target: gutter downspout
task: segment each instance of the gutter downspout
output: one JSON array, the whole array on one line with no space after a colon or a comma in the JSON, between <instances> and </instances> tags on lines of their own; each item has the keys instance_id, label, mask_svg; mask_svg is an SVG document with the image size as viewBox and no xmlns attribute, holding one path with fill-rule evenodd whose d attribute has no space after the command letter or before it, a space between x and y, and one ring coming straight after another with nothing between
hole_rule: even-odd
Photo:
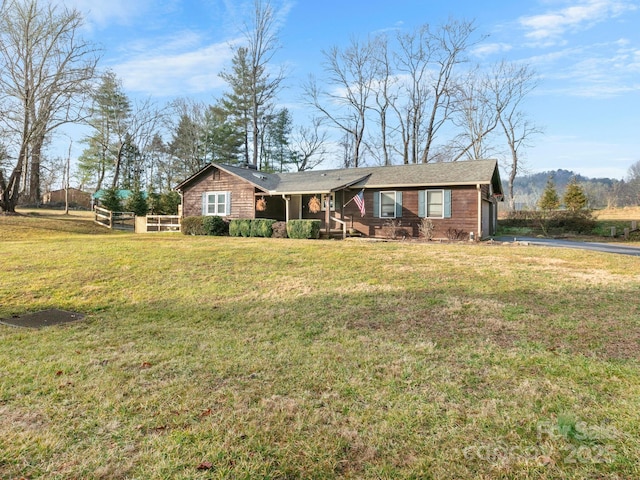
<instances>
[{"instance_id":1,"label":"gutter downspout","mask_svg":"<svg viewBox=\"0 0 640 480\"><path fill-rule=\"evenodd\" d=\"M477 239L478 241L482 240L483 236L482 227L482 192L481 185L477 183L476 189L477 187L478 197L478 217Z\"/></svg>"},{"instance_id":2,"label":"gutter downspout","mask_svg":"<svg viewBox=\"0 0 640 480\"><path fill-rule=\"evenodd\" d=\"M285 201L285 222L288 222L290 218L290 198L288 197L284 194L282 194L282 197Z\"/></svg>"}]
</instances>

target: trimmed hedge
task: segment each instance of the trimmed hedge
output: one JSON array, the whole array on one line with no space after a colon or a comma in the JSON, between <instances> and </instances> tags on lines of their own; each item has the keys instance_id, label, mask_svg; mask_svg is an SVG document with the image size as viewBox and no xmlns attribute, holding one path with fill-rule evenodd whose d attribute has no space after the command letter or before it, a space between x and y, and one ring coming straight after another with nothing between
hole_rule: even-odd
<instances>
[{"instance_id":1,"label":"trimmed hedge","mask_svg":"<svg viewBox=\"0 0 640 480\"><path fill-rule=\"evenodd\" d=\"M251 221L251 237L261 237L270 238L273 232L272 227L276 221L269 219L255 219Z\"/></svg>"},{"instance_id":2,"label":"trimmed hedge","mask_svg":"<svg viewBox=\"0 0 640 480\"><path fill-rule=\"evenodd\" d=\"M251 232L251 220L247 219L235 219L230 221L229 228L229 235L237 237L241 236L244 237L249 237Z\"/></svg>"},{"instance_id":3,"label":"trimmed hedge","mask_svg":"<svg viewBox=\"0 0 640 480\"><path fill-rule=\"evenodd\" d=\"M276 221L269 219L233 219L229 225L229 235L233 236L252 237L264 237L268 238L272 236L273 232L272 228Z\"/></svg>"},{"instance_id":4,"label":"trimmed hedge","mask_svg":"<svg viewBox=\"0 0 640 480\"><path fill-rule=\"evenodd\" d=\"M289 220L287 223L287 233L289 238L304 239L318 239L320 235L321 224L321 220L304 220Z\"/></svg>"},{"instance_id":5,"label":"trimmed hedge","mask_svg":"<svg viewBox=\"0 0 640 480\"><path fill-rule=\"evenodd\" d=\"M188 235L199 235L224 236L228 234L229 230L229 224L222 218L218 216L191 216L181 218L181 229L183 234Z\"/></svg>"},{"instance_id":6,"label":"trimmed hedge","mask_svg":"<svg viewBox=\"0 0 640 480\"><path fill-rule=\"evenodd\" d=\"M206 235L219 236L225 236L229 234L229 223L222 218L218 216L205 216L203 219L203 227Z\"/></svg>"},{"instance_id":7,"label":"trimmed hedge","mask_svg":"<svg viewBox=\"0 0 640 480\"><path fill-rule=\"evenodd\" d=\"M183 217L181 220L181 230L184 235L206 235L203 222L204 216L191 216L189 217Z\"/></svg>"}]
</instances>

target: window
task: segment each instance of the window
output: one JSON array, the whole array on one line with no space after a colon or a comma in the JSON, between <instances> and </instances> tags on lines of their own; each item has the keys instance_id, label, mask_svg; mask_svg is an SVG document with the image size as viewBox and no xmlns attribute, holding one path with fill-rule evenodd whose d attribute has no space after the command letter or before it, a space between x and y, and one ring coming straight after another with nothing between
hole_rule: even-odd
<instances>
[{"instance_id":1,"label":"window","mask_svg":"<svg viewBox=\"0 0 640 480\"><path fill-rule=\"evenodd\" d=\"M227 216L230 212L230 192L207 192L203 194L203 215L208 216Z\"/></svg>"},{"instance_id":2,"label":"window","mask_svg":"<svg viewBox=\"0 0 640 480\"><path fill-rule=\"evenodd\" d=\"M373 216L379 218L398 218L402 216L402 192L398 191L384 191L382 192L374 192L373 198L374 202L373 209Z\"/></svg>"},{"instance_id":3,"label":"window","mask_svg":"<svg viewBox=\"0 0 640 480\"><path fill-rule=\"evenodd\" d=\"M396 192L380 192L380 218L395 218Z\"/></svg>"},{"instance_id":4,"label":"window","mask_svg":"<svg viewBox=\"0 0 640 480\"><path fill-rule=\"evenodd\" d=\"M335 192L330 193L330 211L335 211ZM322 194L322 200L321 211L326 211L326 194Z\"/></svg>"},{"instance_id":5,"label":"window","mask_svg":"<svg viewBox=\"0 0 640 480\"><path fill-rule=\"evenodd\" d=\"M428 190L427 193L426 217L443 217L443 190Z\"/></svg>"},{"instance_id":6,"label":"window","mask_svg":"<svg viewBox=\"0 0 640 480\"><path fill-rule=\"evenodd\" d=\"M447 189L443 190L437 189L439 190L423 190L418 192L419 198L418 197L419 217L438 218L451 218L451 190Z\"/></svg>"}]
</instances>

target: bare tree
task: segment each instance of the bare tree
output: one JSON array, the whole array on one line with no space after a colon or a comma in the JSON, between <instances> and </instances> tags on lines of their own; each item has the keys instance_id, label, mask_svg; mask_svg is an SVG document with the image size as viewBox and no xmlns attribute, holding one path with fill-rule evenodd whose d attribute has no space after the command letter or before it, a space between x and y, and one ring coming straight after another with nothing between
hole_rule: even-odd
<instances>
[{"instance_id":1,"label":"bare tree","mask_svg":"<svg viewBox=\"0 0 640 480\"><path fill-rule=\"evenodd\" d=\"M452 141L453 148L449 149L454 153L450 161L456 161L462 158L473 160L481 159L490 157L493 147L488 137L498 126L500 112L503 107L502 103L494 101L493 90L490 77L482 73L476 68L469 72L458 84L456 90L454 111L452 115L452 123L462 131Z\"/></svg>"},{"instance_id":2,"label":"bare tree","mask_svg":"<svg viewBox=\"0 0 640 480\"><path fill-rule=\"evenodd\" d=\"M310 127L300 126L291 138L292 162L298 171L310 170L321 164L326 153L326 149L327 135L326 131L320 131L321 123L320 119L314 118Z\"/></svg>"},{"instance_id":3,"label":"bare tree","mask_svg":"<svg viewBox=\"0 0 640 480\"><path fill-rule=\"evenodd\" d=\"M178 99L171 104L174 114L175 124L168 127L173 131L172 138L168 145L169 154L177 161L172 162L173 171L171 177L176 178L186 178L197 172L205 165L202 136L207 106L203 103L185 99Z\"/></svg>"},{"instance_id":4,"label":"bare tree","mask_svg":"<svg viewBox=\"0 0 640 480\"><path fill-rule=\"evenodd\" d=\"M427 50L431 52L429 56L436 68L431 81L431 103L425 125L426 132L420 162L427 163L430 159L431 148L439 130L448 119L451 112L453 95L451 90L455 79L455 69L458 64L466 62L465 53L474 43L472 36L476 29L473 22L452 20L432 33L427 33Z\"/></svg>"},{"instance_id":5,"label":"bare tree","mask_svg":"<svg viewBox=\"0 0 640 480\"><path fill-rule=\"evenodd\" d=\"M394 75L389 46L389 39L384 35L380 35L374 41L375 54L374 61L377 62L377 68L378 80L374 83L375 106L373 109L377 112L380 131L379 150L381 154L373 156L379 157L379 162L386 166L392 164L391 156L390 131L389 112L397 98L393 88L398 78ZM372 153L378 150L378 148L369 148Z\"/></svg>"},{"instance_id":6,"label":"bare tree","mask_svg":"<svg viewBox=\"0 0 640 480\"><path fill-rule=\"evenodd\" d=\"M352 38L350 45L344 50L335 47L323 52L325 58L324 69L327 74L327 83L333 87L332 91L321 90L313 77L303 87L308 103L314 107L336 127L346 135L352 137L349 142L353 158L347 163L356 168L360 165L368 112L370 107L370 98L373 92L373 87L378 77L378 64L375 60L375 47L373 42L369 41L362 43ZM335 113L331 107L336 107Z\"/></svg>"},{"instance_id":7,"label":"bare tree","mask_svg":"<svg viewBox=\"0 0 640 480\"><path fill-rule=\"evenodd\" d=\"M40 196L40 160L47 135L62 125L79 120L82 114L82 108L89 92L98 59L97 51L92 45L77 37L77 33L82 24L82 17L78 11L58 7L49 3L41 5L38 0L10 0L3 2L0 23L0 101L5 114L0 118L11 141L11 149L15 154L15 165L9 179L0 169L0 206L2 210L13 212L21 193L20 186L28 177L27 193L30 201L37 202Z\"/></svg>"},{"instance_id":8,"label":"bare tree","mask_svg":"<svg viewBox=\"0 0 640 480\"><path fill-rule=\"evenodd\" d=\"M245 24L243 32L246 45L237 49L236 54L242 54L244 61L241 70L220 75L231 84L241 85L242 90L242 97L248 99L248 111L251 142L251 157L253 165L257 166L261 148L262 130L265 115L269 112L285 77L285 72L282 67L276 72L269 68L276 53L280 48L276 14L269 0L254 0L251 22ZM234 78L239 76L243 78Z\"/></svg>"},{"instance_id":9,"label":"bare tree","mask_svg":"<svg viewBox=\"0 0 640 480\"><path fill-rule=\"evenodd\" d=\"M515 210L515 199L513 193L514 182L520 168L523 151L534 136L542 133L542 128L533 123L526 115L522 109L522 104L528 94L532 92L538 84L535 72L527 65L520 65L512 63L502 62L495 67L492 78L491 87L494 98L494 103L498 116L498 122L506 138L509 151L509 159L507 163L509 208Z\"/></svg>"}]
</instances>

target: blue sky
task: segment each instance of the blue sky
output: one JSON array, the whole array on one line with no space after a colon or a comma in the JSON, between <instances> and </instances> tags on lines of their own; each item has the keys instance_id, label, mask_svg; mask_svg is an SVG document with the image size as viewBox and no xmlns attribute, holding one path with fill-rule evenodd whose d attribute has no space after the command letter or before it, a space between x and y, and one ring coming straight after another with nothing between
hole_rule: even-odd
<instances>
[{"instance_id":1,"label":"blue sky","mask_svg":"<svg viewBox=\"0 0 640 480\"><path fill-rule=\"evenodd\" d=\"M531 172L563 168L591 177L624 177L630 165L640 159L640 135L638 131L640 104L640 0L531 0L526 2L461 0L438 1L424 0L370 0L366 1L324 0L271 0L278 11L281 45L275 60L287 65L289 74L280 100L303 119L300 84L312 73L318 74L323 51L333 46L346 46L352 37L363 39L378 32L410 29L424 23L436 26L447 22L449 18L475 20L478 33L489 35L471 54L470 61L488 65L502 59L527 63L539 73L540 83L525 105L530 117L545 130L526 152L526 168ZM130 97L151 97L162 103L177 97L192 97L212 104L226 87L217 74L228 65L232 55L229 45L238 40L249 3L242 0L68 0L66 4L86 13L85 37L101 44L104 50L102 68L114 69Z\"/></svg>"}]
</instances>

